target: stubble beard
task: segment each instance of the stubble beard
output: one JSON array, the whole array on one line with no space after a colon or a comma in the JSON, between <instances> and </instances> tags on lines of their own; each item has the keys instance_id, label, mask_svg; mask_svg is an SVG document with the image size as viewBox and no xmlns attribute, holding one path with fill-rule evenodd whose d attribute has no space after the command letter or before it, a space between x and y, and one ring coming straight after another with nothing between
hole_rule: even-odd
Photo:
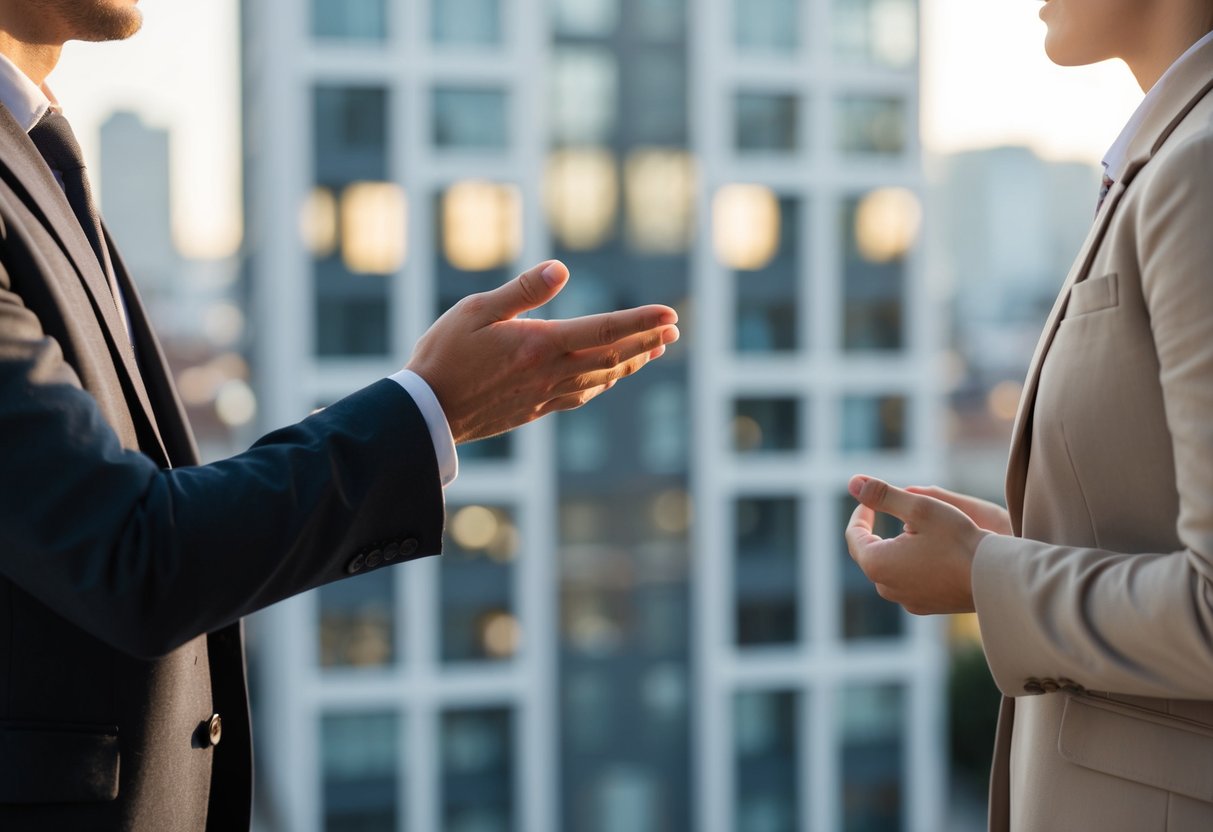
<instances>
[{"instance_id":1,"label":"stubble beard","mask_svg":"<svg viewBox=\"0 0 1213 832\"><path fill-rule=\"evenodd\" d=\"M127 39L139 31L142 25L142 12L133 4L129 4L121 0L48 0L63 23L68 39L92 42L101 42Z\"/></svg>"}]
</instances>

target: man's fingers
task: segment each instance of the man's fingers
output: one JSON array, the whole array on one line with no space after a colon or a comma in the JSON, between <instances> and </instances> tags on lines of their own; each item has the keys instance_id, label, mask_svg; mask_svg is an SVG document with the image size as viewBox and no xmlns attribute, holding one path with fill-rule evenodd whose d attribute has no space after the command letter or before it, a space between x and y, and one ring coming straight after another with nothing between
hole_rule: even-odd
<instances>
[{"instance_id":1,"label":"man's fingers","mask_svg":"<svg viewBox=\"0 0 1213 832\"><path fill-rule=\"evenodd\" d=\"M553 322L558 340L568 353L613 345L619 341L640 333L665 327L672 328L674 341L678 336L677 329L672 326L678 319L676 312L668 306L652 305L643 307Z\"/></svg>"},{"instance_id":2,"label":"man's fingers","mask_svg":"<svg viewBox=\"0 0 1213 832\"><path fill-rule=\"evenodd\" d=\"M672 325L655 330L649 330L620 340L608 346L582 350L570 356L570 371L579 374L612 371L635 358L656 351L677 340L679 336L678 329Z\"/></svg>"},{"instance_id":3,"label":"man's fingers","mask_svg":"<svg viewBox=\"0 0 1213 832\"><path fill-rule=\"evenodd\" d=\"M666 349L663 344L610 367L581 373L572 377L566 382L554 388L553 393L558 396L570 395L579 391L614 383L637 372L649 362L662 356Z\"/></svg>"},{"instance_id":4,"label":"man's fingers","mask_svg":"<svg viewBox=\"0 0 1213 832\"><path fill-rule=\"evenodd\" d=\"M539 415L543 416L554 412L572 410L580 407L615 385L614 380L603 384L574 393L559 396L547 402L541 409Z\"/></svg>"},{"instance_id":5,"label":"man's fingers","mask_svg":"<svg viewBox=\"0 0 1213 832\"><path fill-rule=\"evenodd\" d=\"M498 288L482 294L481 306L487 318L486 323L512 319L527 311L535 309L547 303L559 293L569 278L569 271L561 261L551 260L539 264Z\"/></svg>"},{"instance_id":6,"label":"man's fingers","mask_svg":"<svg viewBox=\"0 0 1213 832\"><path fill-rule=\"evenodd\" d=\"M873 509L860 503L855 509L852 514L845 532L848 549L853 559L859 562L870 547L882 539L873 532L875 516Z\"/></svg>"},{"instance_id":7,"label":"man's fingers","mask_svg":"<svg viewBox=\"0 0 1213 832\"><path fill-rule=\"evenodd\" d=\"M849 492L856 500L876 511L892 515L905 522L921 521L921 513L924 507L929 504L930 498L913 494L878 479L864 476L854 476L849 483Z\"/></svg>"}]
</instances>

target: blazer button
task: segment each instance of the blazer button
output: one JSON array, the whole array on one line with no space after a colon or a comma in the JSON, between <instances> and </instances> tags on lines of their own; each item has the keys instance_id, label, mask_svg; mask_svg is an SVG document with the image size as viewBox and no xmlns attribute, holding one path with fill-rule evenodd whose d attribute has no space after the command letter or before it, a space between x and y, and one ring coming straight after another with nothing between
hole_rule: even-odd
<instances>
[{"instance_id":1,"label":"blazer button","mask_svg":"<svg viewBox=\"0 0 1213 832\"><path fill-rule=\"evenodd\" d=\"M363 569L366 563L366 555L363 553L359 553L348 562L346 569L347 573L351 575L358 573Z\"/></svg>"},{"instance_id":2,"label":"blazer button","mask_svg":"<svg viewBox=\"0 0 1213 832\"><path fill-rule=\"evenodd\" d=\"M1040 695L1045 693L1044 688L1039 679L1031 678L1024 684L1024 692L1030 695Z\"/></svg>"},{"instance_id":3,"label":"blazer button","mask_svg":"<svg viewBox=\"0 0 1213 832\"><path fill-rule=\"evenodd\" d=\"M1080 685L1069 679L1062 678L1058 680L1061 690L1067 693L1074 694L1080 694L1085 692L1085 689Z\"/></svg>"},{"instance_id":4,"label":"blazer button","mask_svg":"<svg viewBox=\"0 0 1213 832\"><path fill-rule=\"evenodd\" d=\"M379 549L375 549L369 553L366 557L365 563L366 567L372 569L382 564L383 560L383 552Z\"/></svg>"},{"instance_id":5,"label":"blazer button","mask_svg":"<svg viewBox=\"0 0 1213 832\"><path fill-rule=\"evenodd\" d=\"M222 731L222 721L220 715L216 713L211 716L207 724L207 736L212 747L218 745L221 739Z\"/></svg>"},{"instance_id":6,"label":"blazer button","mask_svg":"<svg viewBox=\"0 0 1213 832\"><path fill-rule=\"evenodd\" d=\"M396 559L400 554L400 546L397 542L392 542L383 547L383 558L385 562L390 562Z\"/></svg>"},{"instance_id":7,"label":"blazer button","mask_svg":"<svg viewBox=\"0 0 1213 832\"><path fill-rule=\"evenodd\" d=\"M1050 679L1045 679L1041 681L1041 686L1045 693L1054 693L1061 689L1057 681Z\"/></svg>"},{"instance_id":8,"label":"blazer button","mask_svg":"<svg viewBox=\"0 0 1213 832\"><path fill-rule=\"evenodd\" d=\"M413 538L406 538L400 542L400 555L404 557L409 557L415 554L419 548L419 543L417 539Z\"/></svg>"}]
</instances>

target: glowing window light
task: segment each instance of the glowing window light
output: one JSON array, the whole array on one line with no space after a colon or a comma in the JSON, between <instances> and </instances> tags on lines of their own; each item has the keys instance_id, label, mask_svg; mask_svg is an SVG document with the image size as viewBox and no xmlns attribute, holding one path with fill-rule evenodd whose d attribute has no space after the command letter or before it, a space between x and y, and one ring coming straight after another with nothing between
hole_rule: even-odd
<instances>
[{"instance_id":1,"label":"glowing window light","mask_svg":"<svg viewBox=\"0 0 1213 832\"><path fill-rule=\"evenodd\" d=\"M686 151L659 149L640 149L630 154L624 166L626 217L626 232L629 243L636 251L655 254L678 254L689 248L694 228L694 202L697 185L696 171L693 158Z\"/></svg>"},{"instance_id":2,"label":"glowing window light","mask_svg":"<svg viewBox=\"0 0 1213 832\"><path fill-rule=\"evenodd\" d=\"M514 616L504 612L495 612L483 617L481 628L481 637L483 648L488 656L498 659L508 658L512 656L518 651L521 640L521 629L517 620Z\"/></svg>"},{"instance_id":3,"label":"glowing window light","mask_svg":"<svg viewBox=\"0 0 1213 832\"><path fill-rule=\"evenodd\" d=\"M404 263L406 254L407 205L403 190L397 184L385 182L357 182L346 187L341 198L341 245L343 262L349 271L358 274L390 274L400 269Z\"/></svg>"},{"instance_id":4,"label":"glowing window light","mask_svg":"<svg viewBox=\"0 0 1213 832\"><path fill-rule=\"evenodd\" d=\"M780 241L780 209L777 196L771 189L760 185L732 184L720 188L713 200L713 240L716 256L723 265L736 270L758 270L768 265L778 252Z\"/></svg>"},{"instance_id":5,"label":"glowing window light","mask_svg":"<svg viewBox=\"0 0 1213 832\"><path fill-rule=\"evenodd\" d=\"M219 389L216 397L215 404L217 415L224 424L230 427L240 427L249 423L253 420L256 414L257 403L255 395L247 383L239 379L233 379L224 383Z\"/></svg>"},{"instance_id":6,"label":"glowing window light","mask_svg":"<svg viewBox=\"0 0 1213 832\"><path fill-rule=\"evenodd\" d=\"M299 229L300 237L308 252L314 257L318 259L330 256L335 252L338 244L338 210L337 201L331 189L325 187L317 186L310 191L300 208L299 217Z\"/></svg>"},{"instance_id":7,"label":"glowing window light","mask_svg":"<svg viewBox=\"0 0 1213 832\"><path fill-rule=\"evenodd\" d=\"M545 181L545 206L548 223L559 243L569 250L584 251L598 248L612 236L619 202L619 189L614 158L610 152L601 148L580 148L556 151L549 157Z\"/></svg>"},{"instance_id":8,"label":"glowing window light","mask_svg":"<svg viewBox=\"0 0 1213 832\"><path fill-rule=\"evenodd\" d=\"M522 223L521 196L515 186L468 180L455 183L447 189L442 198L443 251L446 258L455 268L465 271L483 271L508 265L519 256L522 243Z\"/></svg>"},{"instance_id":9,"label":"glowing window light","mask_svg":"<svg viewBox=\"0 0 1213 832\"><path fill-rule=\"evenodd\" d=\"M992 387L987 396L987 406L989 414L999 420L1009 422L1015 418L1022 393L1022 388L1019 382L1011 380L1005 380Z\"/></svg>"},{"instance_id":10,"label":"glowing window light","mask_svg":"<svg viewBox=\"0 0 1213 832\"><path fill-rule=\"evenodd\" d=\"M914 193L904 188L883 188L868 193L858 204L855 217L855 232L856 242L860 255L869 262L884 263L903 257L912 247L917 239L921 225L922 211L919 201Z\"/></svg>"},{"instance_id":11,"label":"glowing window light","mask_svg":"<svg viewBox=\"0 0 1213 832\"><path fill-rule=\"evenodd\" d=\"M455 542L465 550L482 550L489 546L499 534L499 521L497 515L489 508L477 505L462 507L454 516L451 523L451 535Z\"/></svg>"}]
</instances>

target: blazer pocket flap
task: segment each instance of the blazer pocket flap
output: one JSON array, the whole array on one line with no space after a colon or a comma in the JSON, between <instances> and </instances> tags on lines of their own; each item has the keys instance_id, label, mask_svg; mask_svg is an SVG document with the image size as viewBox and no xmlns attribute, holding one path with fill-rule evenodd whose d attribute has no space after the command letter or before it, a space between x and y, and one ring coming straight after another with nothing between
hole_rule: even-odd
<instances>
[{"instance_id":1,"label":"blazer pocket flap","mask_svg":"<svg viewBox=\"0 0 1213 832\"><path fill-rule=\"evenodd\" d=\"M119 790L119 753L117 726L79 726L67 724L40 724L0 723L0 804L73 803L114 800Z\"/></svg>"},{"instance_id":2,"label":"blazer pocket flap","mask_svg":"<svg viewBox=\"0 0 1213 832\"><path fill-rule=\"evenodd\" d=\"M1063 758L1079 766L1206 802L1213 802L1213 728L1109 701L1071 698L1065 704L1058 744L1059 752Z\"/></svg>"},{"instance_id":3,"label":"blazer pocket flap","mask_svg":"<svg viewBox=\"0 0 1213 832\"><path fill-rule=\"evenodd\" d=\"M1071 288L1066 317L1071 318L1116 306L1119 301L1117 273L1111 273L1101 277L1084 280L1074 284Z\"/></svg>"}]
</instances>

